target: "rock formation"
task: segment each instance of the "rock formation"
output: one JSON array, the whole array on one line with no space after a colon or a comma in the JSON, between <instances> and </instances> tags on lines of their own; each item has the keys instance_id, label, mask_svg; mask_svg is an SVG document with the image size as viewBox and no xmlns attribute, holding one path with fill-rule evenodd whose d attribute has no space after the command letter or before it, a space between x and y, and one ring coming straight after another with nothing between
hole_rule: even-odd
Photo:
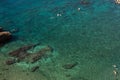
<instances>
[{"instance_id":1,"label":"rock formation","mask_svg":"<svg viewBox=\"0 0 120 80\"><path fill-rule=\"evenodd\" d=\"M13 57L13 59L10 59L6 60L6 64L8 65L15 64L13 63L24 61L25 62L34 63L40 60L41 58L46 56L50 54L46 54L50 52L51 54L53 52L53 48L50 46L49 45L41 49L37 52L32 54L28 54L30 53L26 52L32 48L37 47L35 46L39 45L39 43L37 44L27 45L19 48L15 50L11 51L13 52L8 53L10 57ZM15 62L14 60L15 58Z\"/></svg>"},{"instance_id":2,"label":"rock formation","mask_svg":"<svg viewBox=\"0 0 120 80\"><path fill-rule=\"evenodd\" d=\"M47 55L47 52L53 52L53 48L48 45L49 46L47 46L39 51L39 52L33 54L31 59L31 63L34 63L41 59L43 56Z\"/></svg>"},{"instance_id":3,"label":"rock formation","mask_svg":"<svg viewBox=\"0 0 120 80\"><path fill-rule=\"evenodd\" d=\"M28 55L27 51L32 48L33 48L39 44L32 44L30 45L24 46L17 49L9 53L9 55L16 58L21 61L22 60L26 57L28 56Z\"/></svg>"},{"instance_id":4,"label":"rock formation","mask_svg":"<svg viewBox=\"0 0 120 80\"><path fill-rule=\"evenodd\" d=\"M8 42L11 38L12 36L10 32L8 31L4 31L2 27L0 27L0 44L2 44Z\"/></svg>"}]
</instances>

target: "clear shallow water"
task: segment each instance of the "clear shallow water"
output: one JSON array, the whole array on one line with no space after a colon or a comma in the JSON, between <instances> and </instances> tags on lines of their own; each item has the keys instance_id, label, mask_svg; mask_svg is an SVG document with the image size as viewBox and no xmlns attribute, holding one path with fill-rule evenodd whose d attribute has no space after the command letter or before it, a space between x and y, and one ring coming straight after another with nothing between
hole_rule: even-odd
<instances>
[{"instance_id":1,"label":"clear shallow water","mask_svg":"<svg viewBox=\"0 0 120 80\"><path fill-rule=\"evenodd\" d=\"M119 72L120 60L120 49L119 51L120 45L120 22L120 6L119 4L115 4L114 1L110 0L102 0L98 1L94 0L88 0L89 4L80 4L80 0L72 1L74 0L56 0L50 1L44 0L28 0L30 1L22 0L17 0L19 1L12 0L6 1L8 0L5 0L0 2L0 25L7 30L18 29L18 32L14 33L13 34L15 39L9 43L0 48L0 50L1 54L5 54L6 57L8 57L7 53L16 49L22 46L27 45L31 43L40 43L43 45L50 45L54 48L55 52L52 57L50 57L44 60L44 59L39 62L41 66L39 71L35 73L29 73L28 69L29 68L26 68L27 65L22 63L18 64L17 63L15 67L10 68L12 74L11 75L6 73L2 76L0 76L0 79L3 79L4 76L9 76L9 80L29 80L28 76L24 75L19 76L18 74L25 74L21 72L21 68L23 69L25 68L25 73L28 72L32 80L115 80L115 77L113 71L114 69L112 65L116 64L118 68L118 72ZM63 69L62 65L67 64L65 63L70 63L73 62L78 62L78 65L77 65L73 68L69 70ZM61 14L63 16L57 16L57 14ZM42 78L41 79L37 76L42 76ZM80 11L77 9L80 8ZM1 62L3 61L1 58ZM119 74L117 77L119 78ZM17 79L17 77L21 78Z\"/></svg>"}]
</instances>

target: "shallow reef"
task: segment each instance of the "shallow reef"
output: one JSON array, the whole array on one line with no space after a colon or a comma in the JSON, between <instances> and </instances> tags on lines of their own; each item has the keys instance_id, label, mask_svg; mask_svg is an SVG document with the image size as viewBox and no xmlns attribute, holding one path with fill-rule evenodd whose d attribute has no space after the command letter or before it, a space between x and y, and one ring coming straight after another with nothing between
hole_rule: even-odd
<instances>
[{"instance_id":1,"label":"shallow reef","mask_svg":"<svg viewBox=\"0 0 120 80\"><path fill-rule=\"evenodd\" d=\"M1 0L0 3L0 80L119 80L120 78L120 74L119 76L120 70L120 41L120 5L118 0L48 0L28 0L30 1L24 0Z\"/></svg>"}]
</instances>

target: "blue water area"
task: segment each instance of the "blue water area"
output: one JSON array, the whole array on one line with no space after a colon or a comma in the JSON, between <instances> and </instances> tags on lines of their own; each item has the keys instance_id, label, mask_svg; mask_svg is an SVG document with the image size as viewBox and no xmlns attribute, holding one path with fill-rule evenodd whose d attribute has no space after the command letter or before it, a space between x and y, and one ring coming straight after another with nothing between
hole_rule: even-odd
<instances>
[{"instance_id":1,"label":"blue water area","mask_svg":"<svg viewBox=\"0 0 120 80\"><path fill-rule=\"evenodd\" d=\"M0 74L0 80L3 80L7 75L8 80L119 80L120 78L120 49L120 4L115 2L115 0L28 0L0 0L0 26L6 30L6 31L10 31L17 30L16 32L12 33L13 38L10 42L5 44L4 46L0 47L0 54L4 54L0 60L0 71L3 75ZM10 52L25 45L35 44L40 43L41 44L34 49L29 51L31 53L38 50L47 45L52 46L54 50L53 54L44 58L35 64L40 65L40 69L35 73L29 72L29 67L34 65L23 63L25 62L18 63L11 67L7 66L10 70L3 71L4 64L2 67L3 60L9 57L8 54ZM77 65L76 65L70 69L65 69L63 66L66 64L73 64L77 61Z\"/></svg>"}]
</instances>

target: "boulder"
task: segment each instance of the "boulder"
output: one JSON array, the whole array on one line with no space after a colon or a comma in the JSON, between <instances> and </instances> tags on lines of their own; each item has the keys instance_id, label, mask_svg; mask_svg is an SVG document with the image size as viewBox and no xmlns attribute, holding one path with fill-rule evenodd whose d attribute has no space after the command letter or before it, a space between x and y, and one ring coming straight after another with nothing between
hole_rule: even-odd
<instances>
[{"instance_id":1,"label":"boulder","mask_svg":"<svg viewBox=\"0 0 120 80\"><path fill-rule=\"evenodd\" d=\"M0 44L2 44L10 40L12 36L10 32L6 31L2 31L1 33L0 31Z\"/></svg>"}]
</instances>

